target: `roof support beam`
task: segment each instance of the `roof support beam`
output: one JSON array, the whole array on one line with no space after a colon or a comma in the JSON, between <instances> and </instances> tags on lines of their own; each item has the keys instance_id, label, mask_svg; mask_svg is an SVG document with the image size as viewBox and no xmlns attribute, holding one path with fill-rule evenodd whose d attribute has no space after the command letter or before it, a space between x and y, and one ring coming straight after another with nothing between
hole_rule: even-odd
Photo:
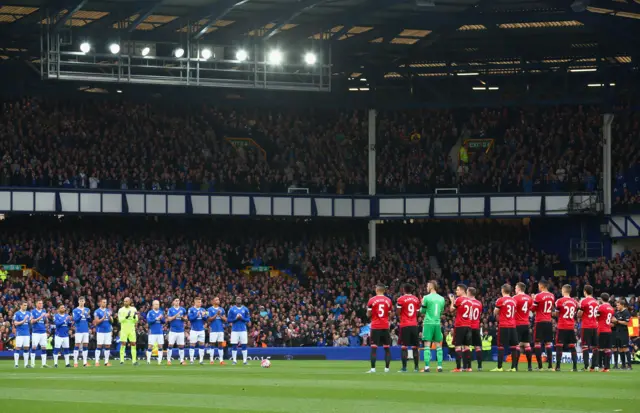
<instances>
[{"instance_id":1,"label":"roof support beam","mask_svg":"<svg viewBox=\"0 0 640 413\"><path fill-rule=\"evenodd\" d=\"M140 12L140 15L132 22L130 24L127 30L130 34L132 32L143 22L163 3L163 0L158 0L150 5Z\"/></svg>"},{"instance_id":2,"label":"roof support beam","mask_svg":"<svg viewBox=\"0 0 640 413\"><path fill-rule=\"evenodd\" d=\"M210 28L214 26L217 21L223 18L236 8L248 2L250 0L220 0L214 7L208 15L202 17L202 18L207 17L209 18L209 22L203 27L193 36L193 40L198 40L208 33Z\"/></svg>"},{"instance_id":3,"label":"roof support beam","mask_svg":"<svg viewBox=\"0 0 640 413\"><path fill-rule=\"evenodd\" d=\"M277 19L278 23L273 27L267 31L263 37L264 40L268 40L273 36L279 33L284 26L288 24L296 18L302 14L313 8L326 2L328 0L307 0L305 1L301 1L298 7L287 17L279 18Z\"/></svg>"},{"instance_id":4,"label":"roof support beam","mask_svg":"<svg viewBox=\"0 0 640 413\"><path fill-rule=\"evenodd\" d=\"M52 28L52 32L56 32L66 24L66 22L70 20L72 16L82 8L87 2L87 0L78 0L72 8L68 9L68 12L57 21Z\"/></svg>"}]
</instances>

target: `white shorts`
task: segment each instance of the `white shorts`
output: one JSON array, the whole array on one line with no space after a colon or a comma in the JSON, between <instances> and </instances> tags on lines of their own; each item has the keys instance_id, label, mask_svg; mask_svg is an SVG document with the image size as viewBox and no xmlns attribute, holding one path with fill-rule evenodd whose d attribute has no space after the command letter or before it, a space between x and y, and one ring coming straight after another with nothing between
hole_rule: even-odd
<instances>
[{"instance_id":1,"label":"white shorts","mask_svg":"<svg viewBox=\"0 0 640 413\"><path fill-rule=\"evenodd\" d=\"M169 346L177 345L181 346L180 345L184 346L185 342L185 333L183 332L169 332L168 343Z\"/></svg>"},{"instance_id":2,"label":"white shorts","mask_svg":"<svg viewBox=\"0 0 640 413\"><path fill-rule=\"evenodd\" d=\"M248 336L246 331L241 331L237 332L233 331L231 333L230 342L232 345L241 344L246 345L248 342Z\"/></svg>"},{"instance_id":3,"label":"white shorts","mask_svg":"<svg viewBox=\"0 0 640 413\"><path fill-rule=\"evenodd\" d=\"M30 345L30 336L16 336L15 348L18 349L31 346Z\"/></svg>"},{"instance_id":4,"label":"white shorts","mask_svg":"<svg viewBox=\"0 0 640 413\"><path fill-rule=\"evenodd\" d=\"M108 333L97 333L97 345L103 345L110 346L112 343L112 333L110 332Z\"/></svg>"},{"instance_id":5,"label":"white shorts","mask_svg":"<svg viewBox=\"0 0 640 413\"><path fill-rule=\"evenodd\" d=\"M203 331L197 331L191 330L189 336L189 341L191 344L195 344L200 342L204 343L205 341L205 332Z\"/></svg>"},{"instance_id":6,"label":"white shorts","mask_svg":"<svg viewBox=\"0 0 640 413\"><path fill-rule=\"evenodd\" d=\"M157 344L161 349L164 344L164 337L161 333L156 335L149 335L148 338L148 346L152 346Z\"/></svg>"},{"instance_id":7,"label":"white shorts","mask_svg":"<svg viewBox=\"0 0 640 413\"><path fill-rule=\"evenodd\" d=\"M83 344L88 344L89 342L89 334L88 332L86 333L76 333L75 336L75 343L76 345Z\"/></svg>"},{"instance_id":8,"label":"white shorts","mask_svg":"<svg viewBox=\"0 0 640 413\"><path fill-rule=\"evenodd\" d=\"M42 349L45 349L47 344L47 337L46 333L35 333L33 334L32 335L31 344L34 348L38 346L39 344Z\"/></svg>"},{"instance_id":9,"label":"white shorts","mask_svg":"<svg viewBox=\"0 0 640 413\"><path fill-rule=\"evenodd\" d=\"M69 347L69 337L61 337L55 336L54 341L54 348L63 348L68 349Z\"/></svg>"},{"instance_id":10,"label":"white shorts","mask_svg":"<svg viewBox=\"0 0 640 413\"><path fill-rule=\"evenodd\" d=\"M212 343L220 343L224 342L224 332L210 332L209 339L210 337L209 342Z\"/></svg>"}]
</instances>

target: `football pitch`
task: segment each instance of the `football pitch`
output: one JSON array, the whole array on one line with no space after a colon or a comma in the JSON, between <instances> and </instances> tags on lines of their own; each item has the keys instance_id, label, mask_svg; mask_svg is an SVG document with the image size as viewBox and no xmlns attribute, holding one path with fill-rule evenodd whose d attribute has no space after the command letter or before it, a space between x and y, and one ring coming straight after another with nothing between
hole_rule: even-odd
<instances>
[{"instance_id":1,"label":"football pitch","mask_svg":"<svg viewBox=\"0 0 640 413\"><path fill-rule=\"evenodd\" d=\"M0 361L0 412L42 412L87 413L133 412L137 413L212 412L299 412L312 413L329 412L406 413L434 411L440 413L479 412L498 413L569 412L640 412L640 370L604 373L570 372L567 365L564 372L544 372L490 373L495 363L485 363L485 372L450 374L452 364L446 364L444 373L397 373L401 363L393 362L391 373L364 374L368 367L368 362L326 361L273 361L270 369L262 369L256 360L249 366L198 366L143 364L137 367L115 364L111 367L41 369L38 363L35 369L14 369L12 361Z\"/></svg>"}]
</instances>

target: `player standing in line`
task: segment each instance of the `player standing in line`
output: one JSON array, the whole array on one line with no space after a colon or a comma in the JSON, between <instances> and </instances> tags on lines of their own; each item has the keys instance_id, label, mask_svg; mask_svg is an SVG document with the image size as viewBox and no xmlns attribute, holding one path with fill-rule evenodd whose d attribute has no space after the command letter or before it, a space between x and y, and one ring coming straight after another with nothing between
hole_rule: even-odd
<instances>
[{"instance_id":1,"label":"player standing in line","mask_svg":"<svg viewBox=\"0 0 640 413\"><path fill-rule=\"evenodd\" d=\"M104 350L105 367L109 367L112 365L109 363L110 353L110 349L112 341L112 328L113 318L111 312L107 307L107 300L103 298L100 301L99 308L94 313L94 323L96 326L96 335L97 347L95 353L95 366L100 367L100 350Z\"/></svg>"},{"instance_id":2,"label":"player standing in line","mask_svg":"<svg viewBox=\"0 0 640 413\"><path fill-rule=\"evenodd\" d=\"M609 303L609 299L610 297L608 293L602 293L600 297L603 303L598 308L598 313L597 317L598 321L598 348L599 346L598 359L593 364L598 369L600 359L604 361L604 368L601 372L609 372L611 360L612 336L612 331L611 326L615 310L613 308Z\"/></svg>"},{"instance_id":3,"label":"player standing in line","mask_svg":"<svg viewBox=\"0 0 640 413\"><path fill-rule=\"evenodd\" d=\"M519 351L515 317L516 307L516 302L511 296L512 287L508 284L501 286L502 297L496 301L496 307L493 312L498 318L498 333L497 337L498 349L498 367L490 371L503 372L502 366L505 352L505 345L510 347L512 361L511 372L517 372L520 353Z\"/></svg>"},{"instance_id":4,"label":"player standing in line","mask_svg":"<svg viewBox=\"0 0 640 413\"><path fill-rule=\"evenodd\" d=\"M553 328L551 318L555 301L555 296L548 291L549 284L547 280L542 280L538 283L539 293L533 296L533 309L535 313L534 335L535 345L534 347L539 370L543 369L542 352L542 347L544 344L549 371L552 369L552 352Z\"/></svg>"},{"instance_id":5,"label":"player standing in line","mask_svg":"<svg viewBox=\"0 0 640 413\"><path fill-rule=\"evenodd\" d=\"M562 297L555 302L556 314L558 318L556 337L556 364L555 371L560 371L560 366L563 350L569 349L571 355L573 366L573 371L577 371L577 359L575 327L575 319L578 307L577 302L570 296L572 288L569 284L562 286Z\"/></svg>"},{"instance_id":6,"label":"player standing in line","mask_svg":"<svg viewBox=\"0 0 640 413\"><path fill-rule=\"evenodd\" d=\"M209 331L210 357L210 364L213 365L215 357L215 351L217 347L220 363L220 365L225 365L224 360L224 349L223 345L224 341L224 325L227 321L224 308L220 307L220 299L216 296L212 301L212 305L208 310L208 318L210 333Z\"/></svg>"},{"instance_id":7,"label":"player standing in line","mask_svg":"<svg viewBox=\"0 0 640 413\"><path fill-rule=\"evenodd\" d=\"M250 316L249 311L242 303L242 298L238 295L235 305L230 310L228 316L229 321L232 325L232 329L231 333L230 342L232 346L232 353L233 365L237 365L237 350L239 346L242 350L243 364L247 366L248 362L247 359L248 355L247 346L248 342L247 325L250 321Z\"/></svg>"},{"instance_id":8,"label":"player standing in line","mask_svg":"<svg viewBox=\"0 0 640 413\"><path fill-rule=\"evenodd\" d=\"M58 312L54 315L54 323L56 328L55 332L53 357L54 359L54 367L58 368L58 360L61 348L64 356L65 364L65 368L71 368L70 361L69 329L72 323L71 315L66 314L66 309L64 305L60 305L58 308Z\"/></svg>"},{"instance_id":9,"label":"player standing in line","mask_svg":"<svg viewBox=\"0 0 640 413\"><path fill-rule=\"evenodd\" d=\"M594 371L595 367L594 360L597 359L596 353L598 352L597 333L598 321L597 323L598 305L599 307L597 300L593 298L593 287L589 285L586 285L583 290L584 297L580 303L578 314L581 318L581 343L583 355L583 359L585 366L585 371L589 370L589 351L592 350L591 371Z\"/></svg>"},{"instance_id":10,"label":"player standing in line","mask_svg":"<svg viewBox=\"0 0 640 413\"><path fill-rule=\"evenodd\" d=\"M78 368L78 359L80 350L80 346L82 346L83 367L88 367L88 356L89 352L88 348L89 340L89 325L88 321L90 318L90 310L84 307L85 303L85 297L79 297L78 302L78 307L73 310L72 314L75 327L75 341L73 357L74 357L74 367Z\"/></svg>"},{"instance_id":11,"label":"player standing in line","mask_svg":"<svg viewBox=\"0 0 640 413\"><path fill-rule=\"evenodd\" d=\"M385 354L385 373L389 371L391 356L390 347L391 343L389 318L392 305L391 300L385 296L386 287L379 283L376 287L376 296L370 298L367 304L367 315L371 320L371 351L370 356L371 368L367 373L376 373L375 367L377 359L377 350L378 346L383 346Z\"/></svg>"},{"instance_id":12,"label":"player standing in line","mask_svg":"<svg viewBox=\"0 0 640 413\"><path fill-rule=\"evenodd\" d=\"M47 327L49 315L48 315L47 310L43 309L43 300L36 300L36 308L31 311L30 323L32 324L31 353L31 366L35 367L36 354L41 356L42 368L46 368L50 367L46 363L47 356L46 352L47 338Z\"/></svg>"},{"instance_id":13,"label":"player standing in line","mask_svg":"<svg viewBox=\"0 0 640 413\"><path fill-rule=\"evenodd\" d=\"M199 365L204 365L204 347L205 339L204 322L207 317L208 312L202 308L202 301L199 297L194 300L194 306L188 310L188 316L191 326L189 340L190 338L190 347L189 351L190 355L190 363L194 365L195 351L196 345L197 345L199 356Z\"/></svg>"},{"instance_id":14,"label":"player standing in line","mask_svg":"<svg viewBox=\"0 0 640 413\"><path fill-rule=\"evenodd\" d=\"M513 297L516 303L516 329L521 352L525 353L528 365L528 371L532 371L532 353L531 344L530 325L529 314L533 304L533 300L530 296L526 294L526 285L519 281L516 285L516 295Z\"/></svg>"},{"instance_id":15,"label":"player standing in line","mask_svg":"<svg viewBox=\"0 0 640 413\"><path fill-rule=\"evenodd\" d=\"M437 293L438 285L437 281L432 280L427 283L427 290L430 294L423 296L422 306L420 312L425 315L423 322L423 328L422 337L424 348L424 360L425 364L424 373L430 372L431 348L431 344L436 343L437 372L442 372L443 355L442 344L443 338L441 324L441 319L442 313L445 307L445 299Z\"/></svg>"},{"instance_id":16,"label":"player standing in line","mask_svg":"<svg viewBox=\"0 0 640 413\"><path fill-rule=\"evenodd\" d=\"M619 354L621 362L621 368L631 370L632 353L629 350L629 340L628 325L631 315L627 307L627 303L625 298L619 298L616 303L616 311L613 320L615 338L614 339L614 359L616 362L615 368L617 368L617 356Z\"/></svg>"},{"instance_id":17,"label":"player standing in line","mask_svg":"<svg viewBox=\"0 0 640 413\"><path fill-rule=\"evenodd\" d=\"M118 319L120 323L120 365L124 364L125 355L127 342L129 342L131 347L131 353L132 361L134 366L138 366L137 358L136 331L136 327L138 320L138 313L136 308L131 305L131 299L127 296L124 300L124 306L118 310Z\"/></svg>"},{"instance_id":18,"label":"player standing in line","mask_svg":"<svg viewBox=\"0 0 640 413\"><path fill-rule=\"evenodd\" d=\"M480 328L480 316L483 310L483 306L481 302L476 299L477 290L473 287L468 287L467 292L467 296L471 301L472 308L470 313L471 319L471 341L476 353L476 359L478 366L478 371L482 371L482 360L483 356L482 349L482 338Z\"/></svg>"},{"instance_id":19,"label":"player standing in line","mask_svg":"<svg viewBox=\"0 0 640 413\"><path fill-rule=\"evenodd\" d=\"M152 309L147 314L146 320L149 326L149 330L147 356L147 364L151 364L152 350L154 345L158 345L158 365L161 365L163 354L164 339L163 332L164 312L160 308L160 304L158 300L154 300L152 303Z\"/></svg>"},{"instance_id":20,"label":"player standing in line","mask_svg":"<svg viewBox=\"0 0 640 413\"><path fill-rule=\"evenodd\" d=\"M14 354L15 368L18 368L19 359L21 355L24 360L24 368L32 368L29 362L30 332L29 323L31 316L29 312L27 311L28 305L26 301L22 301L19 310L14 314L13 323L16 330L16 336Z\"/></svg>"},{"instance_id":21,"label":"player standing in line","mask_svg":"<svg viewBox=\"0 0 640 413\"><path fill-rule=\"evenodd\" d=\"M456 311L456 316L454 324L454 328L453 339L455 348L456 368L451 372L471 371L471 360L469 346L471 346L471 312L473 308L471 300L466 297L467 291L467 287L463 283L456 286L456 292L457 298L454 299L454 295L450 293L449 297L451 302L450 309L452 312Z\"/></svg>"},{"instance_id":22,"label":"player standing in line","mask_svg":"<svg viewBox=\"0 0 640 413\"><path fill-rule=\"evenodd\" d=\"M397 314L400 318L400 335L402 342L402 370L399 372L407 372L408 348L411 347L413 353L414 367L415 372L419 372L419 337L417 323L417 316L420 305L420 300L412 294L413 289L410 284L404 284L403 289L404 295L399 298L397 302Z\"/></svg>"},{"instance_id":23,"label":"player standing in line","mask_svg":"<svg viewBox=\"0 0 640 413\"><path fill-rule=\"evenodd\" d=\"M173 306L168 310L167 321L169 323L170 329L168 340L167 361L168 366L172 364L172 354L174 345L178 344L180 365L186 365L184 358L185 333L184 332L184 322L187 318L185 309L180 306L180 300L177 298L173 300Z\"/></svg>"}]
</instances>

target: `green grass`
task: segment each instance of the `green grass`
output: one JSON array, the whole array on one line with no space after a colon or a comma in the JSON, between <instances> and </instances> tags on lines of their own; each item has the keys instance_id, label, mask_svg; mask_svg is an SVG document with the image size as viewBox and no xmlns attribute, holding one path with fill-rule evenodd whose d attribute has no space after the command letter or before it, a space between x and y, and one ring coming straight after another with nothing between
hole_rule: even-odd
<instances>
[{"instance_id":1,"label":"green grass","mask_svg":"<svg viewBox=\"0 0 640 413\"><path fill-rule=\"evenodd\" d=\"M485 362L485 372L451 374L451 364L445 366L445 373L418 374L414 373L398 374L399 362L392 363L392 373L363 374L368 368L368 362L295 361L273 361L271 369L262 369L256 360L249 366L171 366L143 365L133 368L128 361L124 367L115 363L113 367L44 370L37 366L34 370L14 369L12 361L0 362L0 412L30 412L98 413L127 412L174 413L178 411L191 413L218 412L288 412L323 413L327 412L406 413L420 412L457 413L466 411L484 413L583 412L640 412L640 371L614 371L610 373L572 373L566 368L562 373L547 372L489 373L495 364Z\"/></svg>"}]
</instances>

